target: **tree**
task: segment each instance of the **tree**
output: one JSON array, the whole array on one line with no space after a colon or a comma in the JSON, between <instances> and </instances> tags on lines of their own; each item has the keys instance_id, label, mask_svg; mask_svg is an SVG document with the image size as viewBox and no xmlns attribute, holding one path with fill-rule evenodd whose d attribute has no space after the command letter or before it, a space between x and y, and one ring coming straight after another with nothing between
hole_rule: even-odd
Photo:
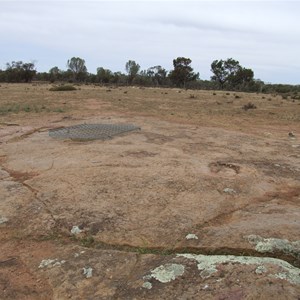
<instances>
[{"instance_id":1,"label":"tree","mask_svg":"<svg viewBox=\"0 0 300 300\"><path fill-rule=\"evenodd\" d=\"M125 69L128 74L128 83L130 84L132 83L134 79L137 75L140 69L140 65L135 62L135 61L130 60L126 63L125 68Z\"/></svg>"},{"instance_id":2,"label":"tree","mask_svg":"<svg viewBox=\"0 0 300 300\"><path fill-rule=\"evenodd\" d=\"M118 85L125 85L127 81L127 76L124 74L120 72L114 72L112 76L111 82Z\"/></svg>"},{"instance_id":3,"label":"tree","mask_svg":"<svg viewBox=\"0 0 300 300\"><path fill-rule=\"evenodd\" d=\"M25 83L31 82L36 73L35 66L34 62L24 63L21 61L12 61L11 63L7 63L6 66L6 75L7 81L12 82L27 82Z\"/></svg>"},{"instance_id":4,"label":"tree","mask_svg":"<svg viewBox=\"0 0 300 300\"><path fill-rule=\"evenodd\" d=\"M0 82L5 82L6 80L6 72L0 69Z\"/></svg>"},{"instance_id":5,"label":"tree","mask_svg":"<svg viewBox=\"0 0 300 300\"><path fill-rule=\"evenodd\" d=\"M169 75L170 79L171 79L172 83L179 87L185 87L187 82L194 81L198 79L199 77L199 73L195 73L194 74L193 69L190 65L192 61L188 58L182 57L178 57L178 58L173 60L173 62L174 70L171 71Z\"/></svg>"},{"instance_id":6,"label":"tree","mask_svg":"<svg viewBox=\"0 0 300 300\"><path fill-rule=\"evenodd\" d=\"M211 70L214 74L211 78L211 80L219 83L222 90L226 85L230 88L236 89L239 87L244 86L248 84L253 81L254 76L254 72L250 69L243 68L238 61L231 58L226 59L228 60L214 60L211 65Z\"/></svg>"},{"instance_id":7,"label":"tree","mask_svg":"<svg viewBox=\"0 0 300 300\"><path fill-rule=\"evenodd\" d=\"M97 67L97 78L99 82L103 84L108 83L110 82L113 76L113 75L112 71L108 69L104 69L103 67L99 67L98 69Z\"/></svg>"},{"instance_id":8,"label":"tree","mask_svg":"<svg viewBox=\"0 0 300 300\"><path fill-rule=\"evenodd\" d=\"M36 73L35 66L33 62L29 62L31 63L23 63L23 67L22 65L23 71L23 78L26 83L31 82L31 81Z\"/></svg>"},{"instance_id":9,"label":"tree","mask_svg":"<svg viewBox=\"0 0 300 300\"><path fill-rule=\"evenodd\" d=\"M67 61L67 66L69 69L73 74L73 79L76 81L83 81L85 78L87 74L87 69L85 65L85 60L78 57L72 57L71 59Z\"/></svg>"},{"instance_id":10,"label":"tree","mask_svg":"<svg viewBox=\"0 0 300 300\"><path fill-rule=\"evenodd\" d=\"M233 75L229 76L228 82L230 87L235 88L239 87L240 89L244 89L249 83L253 81L254 77L254 73L253 70L240 67Z\"/></svg>"},{"instance_id":11,"label":"tree","mask_svg":"<svg viewBox=\"0 0 300 300\"><path fill-rule=\"evenodd\" d=\"M56 80L60 80L62 76L62 71L56 66L54 67L49 70L50 80L51 82L55 82Z\"/></svg>"},{"instance_id":12,"label":"tree","mask_svg":"<svg viewBox=\"0 0 300 300\"><path fill-rule=\"evenodd\" d=\"M167 76L167 71L159 65L157 66L152 67L147 70L146 75L151 78L152 82L156 85L162 85L164 82Z\"/></svg>"}]
</instances>

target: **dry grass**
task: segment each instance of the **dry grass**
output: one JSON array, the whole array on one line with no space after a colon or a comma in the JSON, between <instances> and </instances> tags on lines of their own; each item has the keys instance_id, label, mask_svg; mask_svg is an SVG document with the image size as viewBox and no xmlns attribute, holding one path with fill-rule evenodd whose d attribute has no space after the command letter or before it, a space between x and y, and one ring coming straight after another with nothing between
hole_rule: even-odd
<instances>
[{"instance_id":1,"label":"dry grass","mask_svg":"<svg viewBox=\"0 0 300 300\"><path fill-rule=\"evenodd\" d=\"M187 90L152 88L122 87L110 87L108 92L108 88L91 85L81 85L77 90L66 93L54 93L48 90L52 85L43 84L39 85L23 84L2 84L0 88L0 114L3 121L11 121L23 118L28 118L40 116L66 115L84 116L109 114L116 113L157 117L162 120L187 123L198 125L232 127L243 129L255 124L280 124L285 125L300 121L300 101L283 100L280 96L272 97L272 102L262 98L262 94L236 93L204 91L192 91L193 97L190 97L191 91ZM241 108L251 101L258 109L246 111Z\"/></svg>"}]
</instances>

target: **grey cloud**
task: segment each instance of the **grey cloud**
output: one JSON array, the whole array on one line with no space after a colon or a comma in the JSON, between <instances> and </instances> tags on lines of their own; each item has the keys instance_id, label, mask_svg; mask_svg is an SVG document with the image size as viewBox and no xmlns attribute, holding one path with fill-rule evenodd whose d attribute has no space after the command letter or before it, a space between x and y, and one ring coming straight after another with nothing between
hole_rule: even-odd
<instances>
[{"instance_id":1,"label":"grey cloud","mask_svg":"<svg viewBox=\"0 0 300 300\"><path fill-rule=\"evenodd\" d=\"M280 73L279 67L285 75L281 79L296 83L299 79L295 75L295 70L300 67L298 56L300 49L300 22L298 16L300 3L285 1L241 1L181 1L123 2L107 1L43 1L36 2L22 1L2 1L0 13L0 37L5 47L0 47L0 66L11 60L33 58L38 59L38 67L48 71L55 63L65 68L65 61L73 55L85 57L89 70L93 72L100 66L123 71L126 60L133 59L137 61L145 68L159 64L168 68L172 68L172 59L178 56L189 56L193 61L193 67L200 72L202 78L210 78L210 64L213 59L233 57L239 60L245 66L254 68L256 76L267 81L278 80L278 76L274 77L274 71Z\"/></svg>"}]
</instances>

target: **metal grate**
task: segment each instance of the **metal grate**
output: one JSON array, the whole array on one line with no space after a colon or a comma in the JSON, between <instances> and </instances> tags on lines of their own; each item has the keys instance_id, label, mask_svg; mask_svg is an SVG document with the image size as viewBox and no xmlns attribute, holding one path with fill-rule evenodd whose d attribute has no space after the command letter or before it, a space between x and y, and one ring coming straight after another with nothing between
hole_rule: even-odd
<instances>
[{"instance_id":1,"label":"metal grate","mask_svg":"<svg viewBox=\"0 0 300 300\"><path fill-rule=\"evenodd\" d=\"M140 130L140 127L135 126L130 124L81 124L77 125L63 128L53 129L49 130L49 136L55 138L67 139L90 140L94 140L98 139L102 140L111 139L116 135L120 135L124 133L136 130Z\"/></svg>"}]
</instances>

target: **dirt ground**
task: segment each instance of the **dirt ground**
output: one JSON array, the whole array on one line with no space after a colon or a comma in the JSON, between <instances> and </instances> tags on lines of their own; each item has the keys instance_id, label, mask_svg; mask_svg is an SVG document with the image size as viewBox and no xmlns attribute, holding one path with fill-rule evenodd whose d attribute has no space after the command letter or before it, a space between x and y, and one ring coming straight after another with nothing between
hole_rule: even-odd
<instances>
[{"instance_id":1,"label":"dirt ground","mask_svg":"<svg viewBox=\"0 0 300 300\"><path fill-rule=\"evenodd\" d=\"M1 84L0 89L0 299L260 299L300 299L300 100L284 99L279 95L237 93L221 91L197 91L173 89L122 87L77 86L77 91L51 92L47 84ZM142 129L105 140L63 140L49 137L48 130L84 123L91 124L134 124ZM250 102L256 105L256 109L243 110L243 106Z\"/></svg>"}]
</instances>

